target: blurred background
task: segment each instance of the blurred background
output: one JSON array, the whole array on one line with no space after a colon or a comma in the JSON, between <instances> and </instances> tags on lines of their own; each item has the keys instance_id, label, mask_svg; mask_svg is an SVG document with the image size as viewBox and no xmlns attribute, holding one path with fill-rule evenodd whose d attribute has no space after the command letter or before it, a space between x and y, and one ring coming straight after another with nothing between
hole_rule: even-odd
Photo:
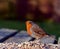
<instances>
[{"instance_id":1,"label":"blurred background","mask_svg":"<svg viewBox=\"0 0 60 49\"><path fill-rule=\"evenodd\" d=\"M44 29L47 33L55 35L58 37L60 36L60 3L59 5L60 1L58 0L52 0L54 1L50 0L0 0L0 28L11 28L15 29L26 30L25 23L26 20L31 20L35 22Z\"/></svg>"}]
</instances>

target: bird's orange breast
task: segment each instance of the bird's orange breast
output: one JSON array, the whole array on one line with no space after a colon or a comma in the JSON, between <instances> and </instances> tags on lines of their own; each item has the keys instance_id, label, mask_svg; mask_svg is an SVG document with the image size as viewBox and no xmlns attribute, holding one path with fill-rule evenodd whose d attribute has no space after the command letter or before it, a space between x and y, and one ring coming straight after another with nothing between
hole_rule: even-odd
<instances>
[{"instance_id":1,"label":"bird's orange breast","mask_svg":"<svg viewBox=\"0 0 60 49\"><path fill-rule=\"evenodd\" d=\"M32 34L31 30L30 30L32 26L31 24L26 24L27 30L27 32L30 36Z\"/></svg>"}]
</instances>

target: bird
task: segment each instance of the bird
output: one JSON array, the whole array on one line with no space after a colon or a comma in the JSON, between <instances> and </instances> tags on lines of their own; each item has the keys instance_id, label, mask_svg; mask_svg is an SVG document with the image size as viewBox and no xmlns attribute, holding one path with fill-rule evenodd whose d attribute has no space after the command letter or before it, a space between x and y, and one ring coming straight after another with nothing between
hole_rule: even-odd
<instances>
[{"instance_id":1,"label":"bird","mask_svg":"<svg viewBox=\"0 0 60 49\"><path fill-rule=\"evenodd\" d=\"M35 23L31 21L26 21L26 23L27 33L34 38L38 39L41 38L46 35L46 32L40 27Z\"/></svg>"},{"instance_id":2,"label":"bird","mask_svg":"<svg viewBox=\"0 0 60 49\"><path fill-rule=\"evenodd\" d=\"M53 36L44 31L41 27L34 22L32 21L26 21L26 26L27 32L32 38L30 41L34 40L32 41L40 39L41 42L44 43L57 43L54 35Z\"/></svg>"}]
</instances>

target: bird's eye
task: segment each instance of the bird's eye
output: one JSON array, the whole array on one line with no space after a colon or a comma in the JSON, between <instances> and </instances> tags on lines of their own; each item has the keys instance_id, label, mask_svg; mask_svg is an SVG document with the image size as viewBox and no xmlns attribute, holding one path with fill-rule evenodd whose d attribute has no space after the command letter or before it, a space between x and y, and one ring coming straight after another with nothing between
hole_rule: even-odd
<instances>
[{"instance_id":1,"label":"bird's eye","mask_svg":"<svg viewBox=\"0 0 60 49\"><path fill-rule=\"evenodd\" d=\"M28 23L31 24L31 22Z\"/></svg>"}]
</instances>

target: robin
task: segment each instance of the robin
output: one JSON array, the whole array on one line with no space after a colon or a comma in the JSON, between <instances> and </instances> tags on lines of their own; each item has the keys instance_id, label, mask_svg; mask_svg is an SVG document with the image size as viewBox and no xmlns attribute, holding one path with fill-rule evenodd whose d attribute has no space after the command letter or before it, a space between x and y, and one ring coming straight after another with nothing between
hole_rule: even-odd
<instances>
[{"instance_id":1,"label":"robin","mask_svg":"<svg viewBox=\"0 0 60 49\"><path fill-rule=\"evenodd\" d=\"M56 39L54 38L56 37L48 34L40 27L35 23L31 21L26 21L27 33L32 37L33 37L30 41L37 39L41 39L39 40L43 43L57 43Z\"/></svg>"},{"instance_id":2,"label":"robin","mask_svg":"<svg viewBox=\"0 0 60 49\"><path fill-rule=\"evenodd\" d=\"M27 33L34 38L38 39L41 38L46 35L46 31L45 33L44 30L35 23L31 21L26 21Z\"/></svg>"}]
</instances>

